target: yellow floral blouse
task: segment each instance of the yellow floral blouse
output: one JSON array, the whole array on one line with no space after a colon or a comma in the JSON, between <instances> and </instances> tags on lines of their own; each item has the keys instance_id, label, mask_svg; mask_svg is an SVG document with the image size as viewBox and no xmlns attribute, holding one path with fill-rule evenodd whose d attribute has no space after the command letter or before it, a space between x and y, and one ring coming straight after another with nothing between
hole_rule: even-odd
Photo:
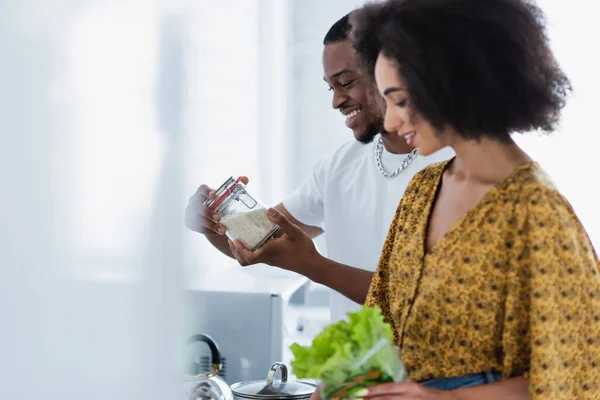
<instances>
[{"instance_id":1,"label":"yellow floral blouse","mask_svg":"<svg viewBox=\"0 0 600 400\"><path fill-rule=\"evenodd\" d=\"M585 231L569 203L557 190L536 162L523 164L501 183L488 192L429 252L425 253L426 228L442 175L449 161L430 166L416 175L409 185L395 215L365 305L381 307L387 321L392 324L410 380L415 381L493 371L501 373L504 378L526 376L532 399L572 400L600 399L600 279L598 258Z\"/></svg>"}]
</instances>

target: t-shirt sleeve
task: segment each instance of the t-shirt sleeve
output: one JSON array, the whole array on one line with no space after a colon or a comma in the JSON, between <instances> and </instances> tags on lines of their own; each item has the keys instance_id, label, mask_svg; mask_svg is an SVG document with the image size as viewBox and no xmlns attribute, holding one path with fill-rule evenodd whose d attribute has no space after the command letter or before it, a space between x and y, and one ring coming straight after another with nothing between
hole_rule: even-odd
<instances>
[{"instance_id":1,"label":"t-shirt sleeve","mask_svg":"<svg viewBox=\"0 0 600 400\"><path fill-rule=\"evenodd\" d=\"M555 400L600 399L600 279L598 258L584 229L566 199L556 192L539 194L531 198L523 233L524 238L518 264L513 267L512 280L509 284L509 298L513 299L514 307L507 307L507 322L503 339L505 366L518 357L517 352L529 352L529 365L523 365L523 373L528 380L530 395L534 400L551 399Z\"/></svg>"},{"instance_id":2,"label":"t-shirt sleeve","mask_svg":"<svg viewBox=\"0 0 600 400\"><path fill-rule=\"evenodd\" d=\"M307 225L319 227L324 229L324 223L325 219L324 212L324 195L327 182L327 174L328 166L327 158L322 158L315 166L312 172L295 191L284 199L283 204L289 213L300 222Z\"/></svg>"}]
</instances>

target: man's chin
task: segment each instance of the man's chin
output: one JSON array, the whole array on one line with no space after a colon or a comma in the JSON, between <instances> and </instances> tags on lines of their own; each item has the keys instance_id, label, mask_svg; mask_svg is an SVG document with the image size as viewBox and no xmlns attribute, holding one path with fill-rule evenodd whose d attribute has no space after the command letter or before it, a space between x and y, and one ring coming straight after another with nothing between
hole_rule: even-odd
<instances>
[{"instance_id":1,"label":"man's chin","mask_svg":"<svg viewBox=\"0 0 600 400\"><path fill-rule=\"evenodd\" d=\"M361 131L354 130L353 132L355 139L359 142L364 144L368 144L372 142L379 132L374 130L359 130Z\"/></svg>"}]
</instances>

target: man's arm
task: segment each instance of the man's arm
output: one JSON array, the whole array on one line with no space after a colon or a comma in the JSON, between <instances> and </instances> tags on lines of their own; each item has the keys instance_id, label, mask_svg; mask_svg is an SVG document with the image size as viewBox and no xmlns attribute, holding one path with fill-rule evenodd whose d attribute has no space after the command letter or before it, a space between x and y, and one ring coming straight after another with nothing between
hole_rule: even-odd
<instances>
[{"instance_id":1,"label":"man's arm","mask_svg":"<svg viewBox=\"0 0 600 400\"><path fill-rule=\"evenodd\" d=\"M351 267L334 261L321 256L321 261L314 264L305 274L301 271L295 271L306 276L313 281L324 285L338 292L359 304L364 304L373 276L373 272Z\"/></svg>"},{"instance_id":2,"label":"man's arm","mask_svg":"<svg viewBox=\"0 0 600 400\"><path fill-rule=\"evenodd\" d=\"M244 248L241 242L229 243L230 251L242 266L259 263L263 263L289 270L304 275L315 282L323 284L360 304L364 303L373 276L372 272L366 271L335 262L322 256L316 249L310 235L323 232L318 228L310 227L309 233L284 216L289 213L281 203L276 208L283 210L270 209L268 213L270 219L281 227L281 235L270 241L258 250L252 252Z\"/></svg>"},{"instance_id":3,"label":"man's arm","mask_svg":"<svg viewBox=\"0 0 600 400\"><path fill-rule=\"evenodd\" d=\"M211 244L225 255L237 259L241 265L249 265L259 263L263 263L293 271L303 275L316 282L325 285L360 304L364 303L372 277L374 273L338 263L321 256L317 251L312 240L324 232L321 228L305 224L297 220L281 202L274 208L279 212L269 217L282 228L278 237L271 241L255 252L251 252L243 248L241 242L237 241L235 246L231 245L225 233L225 228L220 224L221 216L203 206L204 200L215 197L214 190L203 184L190 199L185 214L185 223L188 228L204 235ZM248 178L242 177L242 182L248 184ZM302 193L309 192L305 189Z\"/></svg>"},{"instance_id":4,"label":"man's arm","mask_svg":"<svg viewBox=\"0 0 600 400\"><path fill-rule=\"evenodd\" d=\"M224 225L220 225L221 216L203 205L204 201L215 197L215 191L205 185L201 185L196 192L190 199L185 212L185 225L191 230L203 234L212 245L221 252L229 257L234 258L229 246ZM311 238L315 238L324 232L322 229L301 223L292 216L281 202L275 208L279 210L286 218L296 225L307 235ZM248 177L242 177L242 183L248 184Z\"/></svg>"}]
</instances>

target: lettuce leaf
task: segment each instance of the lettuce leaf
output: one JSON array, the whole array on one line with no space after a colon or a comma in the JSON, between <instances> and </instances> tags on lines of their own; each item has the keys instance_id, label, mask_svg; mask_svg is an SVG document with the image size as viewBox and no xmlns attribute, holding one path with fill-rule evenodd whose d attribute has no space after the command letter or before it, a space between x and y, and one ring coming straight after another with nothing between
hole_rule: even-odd
<instances>
[{"instance_id":1,"label":"lettuce leaf","mask_svg":"<svg viewBox=\"0 0 600 400\"><path fill-rule=\"evenodd\" d=\"M393 347L393 332L391 326L384 321L380 308L376 307L372 308L363 306L358 312L348 314L348 321L340 321L327 327L318 335L314 338L311 346L301 346L295 343L290 348L295 358L291 362L292 370L298 379L310 378L319 380L332 390L354 377L363 375L370 371L381 371L383 381L391 381L396 380L403 368L398 356Z\"/></svg>"}]
</instances>

